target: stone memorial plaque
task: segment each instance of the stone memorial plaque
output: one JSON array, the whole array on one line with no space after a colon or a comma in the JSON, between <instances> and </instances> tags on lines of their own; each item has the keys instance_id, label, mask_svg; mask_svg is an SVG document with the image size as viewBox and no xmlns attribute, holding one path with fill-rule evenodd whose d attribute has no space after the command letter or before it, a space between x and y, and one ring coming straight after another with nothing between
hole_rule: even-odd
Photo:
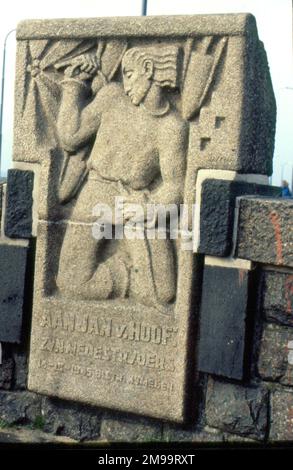
<instances>
[{"instance_id":1,"label":"stone memorial plaque","mask_svg":"<svg viewBox=\"0 0 293 470\"><path fill-rule=\"evenodd\" d=\"M38 20L21 22L18 29L14 156L16 168L35 171L35 189L38 217L36 266L29 374L29 389L40 393L126 411L182 422L188 411L186 405L190 392L188 378L194 353L192 336L193 320L199 308L193 296L200 264L192 253L191 228L191 207L195 200L195 184L198 170L204 168L249 173L268 174L273 145L274 102L264 50L258 39L254 17L244 14L179 17L103 18L83 20ZM174 228L172 224L180 216L181 224ZM168 212L165 225L161 223L164 212Z\"/></svg>"}]
</instances>

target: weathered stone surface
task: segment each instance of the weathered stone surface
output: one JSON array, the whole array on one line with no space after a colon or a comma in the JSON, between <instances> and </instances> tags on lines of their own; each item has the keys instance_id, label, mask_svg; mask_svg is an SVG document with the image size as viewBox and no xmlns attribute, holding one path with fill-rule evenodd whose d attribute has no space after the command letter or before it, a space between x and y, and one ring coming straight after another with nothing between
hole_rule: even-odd
<instances>
[{"instance_id":1,"label":"weathered stone surface","mask_svg":"<svg viewBox=\"0 0 293 470\"><path fill-rule=\"evenodd\" d=\"M212 427L220 429L227 432L261 440L265 438L267 432L268 420L268 393L264 388L247 387L216 381L211 378L209 380L206 399L206 414L207 424Z\"/></svg>"},{"instance_id":2,"label":"weathered stone surface","mask_svg":"<svg viewBox=\"0 0 293 470\"><path fill-rule=\"evenodd\" d=\"M270 433L269 437L270 441L293 441L293 391L285 388L281 388L274 391L271 396L271 424Z\"/></svg>"},{"instance_id":3,"label":"weathered stone surface","mask_svg":"<svg viewBox=\"0 0 293 470\"><path fill-rule=\"evenodd\" d=\"M162 208L171 208L175 219L183 202L191 213L197 175L200 168L227 170L242 173L269 174L273 147L275 104L263 48L258 39L255 19L250 15L206 17L107 19L52 21L21 23L17 34L18 40L14 157L17 162L39 163L40 191L38 202L38 239L28 388L43 394L180 422L188 415L186 399L193 366L194 321L199 305L198 293L201 276L201 259L185 248L185 231L172 230L172 216L163 228L160 218ZM148 234L147 205L156 209L151 218L154 238ZM115 214L117 197L126 202ZM256 140L255 127L263 142L260 148ZM123 238L110 239L113 231ZM70 31L70 37L59 33L65 29ZM173 235L183 235L173 242Z\"/></svg>"},{"instance_id":4,"label":"weathered stone surface","mask_svg":"<svg viewBox=\"0 0 293 470\"><path fill-rule=\"evenodd\" d=\"M121 418L117 419L113 418L105 418L102 420L100 437L102 441L117 442L121 441L124 442L143 442L145 443L155 441L162 441L162 424L149 421L151 420L125 419Z\"/></svg>"},{"instance_id":5,"label":"weathered stone surface","mask_svg":"<svg viewBox=\"0 0 293 470\"><path fill-rule=\"evenodd\" d=\"M70 437L77 440L93 439L100 436L101 418L101 411L95 408L85 407L75 403L71 403L45 397L46 398L42 398L41 411L42 409L43 427L44 431L53 433L56 435L62 435Z\"/></svg>"},{"instance_id":6,"label":"weathered stone surface","mask_svg":"<svg viewBox=\"0 0 293 470\"><path fill-rule=\"evenodd\" d=\"M30 238L32 234L32 217L33 195L34 173L30 171L24 171L16 169L8 170L6 198L5 221L4 231L5 229L5 235L11 238Z\"/></svg>"},{"instance_id":7,"label":"weathered stone surface","mask_svg":"<svg viewBox=\"0 0 293 470\"><path fill-rule=\"evenodd\" d=\"M270 271L263 271L262 295L262 310L266 319L267 320L289 326L293 326L293 271L284 272Z\"/></svg>"},{"instance_id":8,"label":"weathered stone surface","mask_svg":"<svg viewBox=\"0 0 293 470\"><path fill-rule=\"evenodd\" d=\"M260 354L258 364L258 371L263 380L277 381L283 384L293 386L293 329L282 327L275 325L268 324L264 329L261 343Z\"/></svg>"},{"instance_id":9,"label":"weathered stone surface","mask_svg":"<svg viewBox=\"0 0 293 470\"><path fill-rule=\"evenodd\" d=\"M0 418L4 425L33 424L41 418L41 397L36 394L29 392L24 392L0 391Z\"/></svg>"},{"instance_id":10,"label":"weathered stone surface","mask_svg":"<svg viewBox=\"0 0 293 470\"><path fill-rule=\"evenodd\" d=\"M278 196L280 192L280 188L260 184L235 181L209 179L204 181L202 185L201 196L200 221L200 244L197 252L217 256L228 256L231 252L233 241L233 231L234 223L235 201L237 196L246 195Z\"/></svg>"},{"instance_id":11,"label":"weathered stone surface","mask_svg":"<svg viewBox=\"0 0 293 470\"><path fill-rule=\"evenodd\" d=\"M238 236L236 251L238 257L255 261L266 264L270 264L293 267L293 231L289 228L292 227L293 205L293 200L287 199L267 199L248 197L239 198L239 213Z\"/></svg>"},{"instance_id":12,"label":"weathered stone surface","mask_svg":"<svg viewBox=\"0 0 293 470\"><path fill-rule=\"evenodd\" d=\"M242 379L244 374L244 363L247 315L248 299L249 274L248 270L205 265L204 272L201 303L199 345L198 350L198 369L201 371L236 379Z\"/></svg>"},{"instance_id":13,"label":"weathered stone surface","mask_svg":"<svg viewBox=\"0 0 293 470\"><path fill-rule=\"evenodd\" d=\"M23 312L24 290L27 253L27 247L11 245L0 244L0 342L20 342L21 336L22 318Z\"/></svg>"}]
</instances>

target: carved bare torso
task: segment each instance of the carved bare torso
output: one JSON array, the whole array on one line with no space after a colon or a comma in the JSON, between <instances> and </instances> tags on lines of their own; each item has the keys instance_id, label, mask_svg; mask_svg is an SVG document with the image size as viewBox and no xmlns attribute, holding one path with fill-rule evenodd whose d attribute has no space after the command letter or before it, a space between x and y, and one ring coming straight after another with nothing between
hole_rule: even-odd
<instances>
[{"instance_id":1,"label":"carved bare torso","mask_svg":"<svg viewBox=\"0 0 293 470\"><path fill-rule=\"evenodd\" d=\"M123 90L122 86L114 83L104 86L89 105L80 112L80 103L82 99L82 90L75 81L68 81L64 90L63 100L61 104L58 122L63 147L71 151L75 151L87 143L94 135L95 141L88 163L88 167L106 180L120 181L135 190L149 188L152 182L160 178L162 182L156 191L153 201L163 204L181 203L185 172L185 153L188 127L176 111L169 109L169 104L163 115L153 115L143 106L134 106Z\"/></svg>"},{"instance_id":2,"label":"carved bare torso","mask_svg":"<svg viewBox=\"0 0 293 470\"><path fill-rule=\"evenodd\" d=\"M160 174L160 163L159 159L160 149L160 134L162 131L163 119L165 125L165 119L155 117L149 114L142 108L137 106L133 106L128 98L120 87L115 87L111 86L108 91L108 95L105 100L101 116L100 126L98 131L88 164L88 168L96 170L104 179L119 180L128 185L134 189L142 189L148 187Z\"/></svg>"}]
</instances>

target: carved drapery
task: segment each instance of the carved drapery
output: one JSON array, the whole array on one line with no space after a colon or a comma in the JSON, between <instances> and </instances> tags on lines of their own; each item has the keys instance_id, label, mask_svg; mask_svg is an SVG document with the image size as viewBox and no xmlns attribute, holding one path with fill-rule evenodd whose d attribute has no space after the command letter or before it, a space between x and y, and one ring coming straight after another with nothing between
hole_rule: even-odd
<instances>
[{"instance_id":1,"label":"carved drapery","mask_svg":"<svg viewBox=\"0 0 293 470\"><path fill-rule=\"evenodd\" d=\"M24 98L22 115L23 125L30 128L29 134L35 137L35 143L37 147L48 146L52 148L56 147L58 140L56 128L56 122L60 97L60 88L59 83L63 76L63 71L55 68L56 64L61 61L73 58L90 50L94 50L97 44L97 40L71 40L63 41L35 40L27 43L27 47L26 88Z\"/></svg>"}]
</instances>

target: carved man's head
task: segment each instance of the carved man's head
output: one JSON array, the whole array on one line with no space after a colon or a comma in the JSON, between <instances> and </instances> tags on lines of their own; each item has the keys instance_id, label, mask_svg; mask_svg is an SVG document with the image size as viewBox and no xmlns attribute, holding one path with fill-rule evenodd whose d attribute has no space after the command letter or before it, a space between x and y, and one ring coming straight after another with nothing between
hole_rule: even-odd
<instances>
[{"instance_id":1,"label":"carved man's head","mask_svg":"<svg viewBox=\"0 0 293 470\"><path fill-rule=\"evenodd\" d=\"M138 105L144 99L152 85L163 87L176 87L177 81L177 68L178 48L174 46L162 47L135 47L128 50L123 57L122 64L123 80L125 93L129 96L134 105Z\"/></svg>"}]
</instances>

